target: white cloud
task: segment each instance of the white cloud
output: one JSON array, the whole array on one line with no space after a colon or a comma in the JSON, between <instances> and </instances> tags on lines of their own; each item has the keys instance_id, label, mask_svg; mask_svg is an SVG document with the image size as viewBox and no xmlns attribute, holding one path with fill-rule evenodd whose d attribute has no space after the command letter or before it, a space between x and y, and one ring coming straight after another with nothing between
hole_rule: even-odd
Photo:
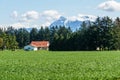
<instances>
[{"instance_id":1,"label":"white cloud","mask_svg":"<svg viewBox=\"0 0 120 80\"><path fill-rule=\"evenodd\" d=\"M70 16L72 17L68 17L68 20L74 21L78 19L78 17L76 16Z\"/></svg>"},{"instance_id":2,"label":"white cloud","mask_svg":"<svg viewBox=\"0 0 120 80\"><path fill-rule=\"evenodd\" d=\"M92 15L82 14L77 14L79 15L75 16L68 17L68 20L75 21L76 20L85 21L86 20L95 21L97 17Z\"/></svg>"},{"instance_id":3,"label":"white cloud","mask_svg":"<svg viewBox=\"0 0 120 80\"><path fill-rule=\"evenodd\" d=\"M116 11L120 11L120 2L116 2L115 0L109 0L105 2L104 2L100 4L99 4L97 8L105 11L112 11L110 12Z\"/></svg>"},{"instance_id":4,"label":"white cloud","mask_svg":"<svg viewBox=\"0 0 120 80\"><path fill-rule=\"evenodd\" d=\"M18 23L20 22L12 24L9 25L16 29L23 28L35 28L40 29L42 27L38 24L34 24L26 23Z\"/></svg>"},{"instance_id":5,"label":"white cloud","mask_svg":"<svg viewBox=\"0 0 120 80\"><path fill-rule=\"evenodd\" d=\"M42 27L47 26L48 26L54 21L58 19L59 19L62 14L59 12L55 10L45 10L47 11L42 11L44 12L40 13L40 20L42 20L41 23L42 23L41 26L44 26Z\"/></svg>"},{"instance_id":6,"label":"white cloud","mask_svg":"<svg viewBox=\"0 0 120 80\"><path fill-rule=\"evenodd\" d=\"M45 27L50 25L52 23L48 21L48 22L43 23L42 26Z\"/></svg>"},{"instance_id":7,"label":"white cloud","mask_svg":"<svg viewBox=\"0 0 120 80\"><path fill-rule=\"evenodd\" d=\"M54 10L48 10L44 11L40 13L36 11L29 11L25 13L24 13L19 17L18 21L21 22L31 22L39 20L40 21L46 21L49 22L47 21L52 22L54 20L58 19L61 15L58 11ZM47 22L45 22L45 23L46 23Z\"/></svg>"},{"instance_id":8,"label":"white cloud","mask_svg":"<svg viewBox=\"0 0 120 80\"><path fill-rule=\"evenodd\" d=\"M61 15L58 11L54 10L47 10L42 12L38 12L33 10L34 11L28 11L24 13L18 15L17 11L13 11L12 16L13 18L17 18L14 20L18 21L10 26L12 26L17 28L18 26L18 28L27 27L31 27L29 26L33 27L48 26L55 20L57 20ZM27 25L28 24L30 25Z\"/></svg>"},{"instance_id":9,"label":"white cloud","mask_svg":"<svg viewBox=\"0 0 120 80\"><path fill-rule=\"evenodd\" d=\"M39 19L40 16L38 12L34 11L29 11L21 15L20 19L18 20L21 22L29 22Z\"/></svg>"},{"instance_id":10,"label":"white cloud","mask_svg":"<svg viewBox=\"0 0 120 80\"><path fill-rule=\"evenodd\" d=\"M41 17L45 18L47 21L55 20L59 18L61 15L58 11L54 10L48 10L44 11L42 14L41 12Z\"/></svg>"},{"instance_id":11,"label":"white cloud","mask_svg":"<svg viewBox=\"0 0 120 80\"><path fill-rule=\"evenodd\" d=\"M29 28L29 24L25 23L21 23L17 22L19 23L8 24L4 24L0 25L0 27L4 29L4 30L8 30L6 29L11 26L15 29L24 28Z\"/></svg>"},{"instance_id":12,"label":"white cloud","mask_svg":"<svg viewBox=\"0 0 120 80\"><path fill-rule=\"evenodd\" d=\"M17 11L13 11L13 14L12 12L11 17L15 19L16 17L17 19L18 15Z\"/></svg>"},{"instance_id":13,"label":"white cloud","mask_svg":"<svg viewBox=\"0 0 120 80\"><path fill-rule=\"evenodd\" d=\"M29 28L30 25L27 23L18 23L20 22L9 25L15 28L15 29L22 28Z\"/></svg>"}]
</instances>

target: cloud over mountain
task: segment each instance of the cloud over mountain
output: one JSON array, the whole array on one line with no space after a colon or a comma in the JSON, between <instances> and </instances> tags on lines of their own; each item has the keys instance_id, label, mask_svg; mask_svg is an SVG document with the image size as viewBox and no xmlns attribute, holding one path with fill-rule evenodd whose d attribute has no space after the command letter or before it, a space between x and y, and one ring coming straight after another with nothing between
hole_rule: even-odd
<instances>
[{"instance_id":1,"label":"cloud over mountain","mask_svg":"<svg viewBox=\"0 0 120 80\"><path fill-rule=\"evenodd\" d=\"M114 0L109 0L104 2L100 4L99 4L97 8L105 11L110 11L111 12L116 11L120 11L120 2L118 2Z\"/></svg>"},{"instance_id":2,"label":"cloud over mountain","mask_svg":"<svg viewBox=\"0 0 120 80\"><path fill-rule=\"evenodd\" d=\"M72 16L67 18L72 21L78 20L82 21L89 20L91 21L96 19L96 16L85 14L79 14L76 16Z\"/></svg>"},{"instance_id":3,"label":"cloud over mountain","mask_svg":"<svg viewBox=\"0 0 120 80\"><path fill-rule=\"evenodd\" d=\"M41 15L42 17L46 17L47 21L48 20L58 19L61 15L58 11L54 10L46 10L48 11L44 11Z\"/></svg>"},{"instance_id":4,"label":"cloud over mountain","mask_svg":"<svg viewBox=\"0 0 120 80\"><path fill-rule=\"evenodd\" d=\"M43 11L41 14L40 19L42 19L42 20L46 22L41 24L43 25L41 26L49 26L51 23L52 22L55 20L57 20L61 15L61 13L55 10L45 10L47 11Z\"/></svg>"},{"instance_id":5,"label":"cloud over mountain","mask_svg":"<svg viewBox=\"0 0 120 80\"><path fill-rule=\"evenodd\" d=\"M13 12L15 17L18 19L15 19L16 21L17 22L10 25L16 28L34 28L32 27L40 28L42 26L44 27L49 26L47 27L51 26L55 26L58 25L59 27L59 25L63 26L70 27L73 29L75 28L75 29L79 27L81 26L79 25L81 25L83 21L94 21L96 18L96 16L83 14L79 14L74 16L70 16L66 17L68 16L63 17L63 14L55 10L47 10L42 12L34 11L28 11L24 13L18 15L17 11L15 12ZM17 16L16 14L17 12Z\"/></svg>"}]
</instances>

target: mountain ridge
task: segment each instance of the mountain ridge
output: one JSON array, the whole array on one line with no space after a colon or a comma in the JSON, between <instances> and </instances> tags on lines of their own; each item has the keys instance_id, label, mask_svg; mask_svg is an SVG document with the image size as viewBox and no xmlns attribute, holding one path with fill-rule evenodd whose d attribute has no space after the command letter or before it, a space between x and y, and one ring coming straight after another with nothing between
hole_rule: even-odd
<instances>
[{"instance_id":1,"label":"mountain ridge","mask_svg":"<svg viewBox=\"0 0 120 80\"><path fill-rule=\"evenodd\" d=\"M72 31L74 31L78 29L79 29L83 22L83 21L87 23L90 21L91 22L95 21L97 17L91 15L85 16L87 15L80 15L77 17L71 18L67 18L63 16L62 16L58 19L51 23L49 27L57 26L61 26L70 27Z\"/></svg>"}]
</instances>

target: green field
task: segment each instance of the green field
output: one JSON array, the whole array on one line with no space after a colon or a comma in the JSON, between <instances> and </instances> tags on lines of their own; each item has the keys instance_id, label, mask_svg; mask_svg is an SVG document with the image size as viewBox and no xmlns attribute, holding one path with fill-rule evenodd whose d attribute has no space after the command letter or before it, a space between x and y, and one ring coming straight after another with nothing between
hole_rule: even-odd
<instances>
[{"instance_id":1,"label":"green field","mask_svg":"<svg viewBox=\"0 0 120 80\"><path fill-rule=\"evenodd\" d=\"M0 51L0 80L120 80L120 51L102 51L104 52L98 51L86 51L66 52L62 52L42 51L34 51L36 52L30 51L25 51L20 50L16 51Z\"/></svg>"}]
</instances>

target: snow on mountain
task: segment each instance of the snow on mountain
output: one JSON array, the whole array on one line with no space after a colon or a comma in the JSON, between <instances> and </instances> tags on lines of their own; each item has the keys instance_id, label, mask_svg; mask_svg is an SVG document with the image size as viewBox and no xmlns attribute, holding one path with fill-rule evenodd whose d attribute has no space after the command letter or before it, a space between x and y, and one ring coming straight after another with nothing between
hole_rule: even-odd
<instances>
[{"instance_id":1,"label":"snow on mountain","mask_svg":"<svg viewBox=\"0 0 120 80\"><path fill-rule=\"evenodd\" d=\"M57 26L62 26L69 27L72 29L70 30L76 31L74 30L79 29L83 22L84 20L87 24L88 21L92 21L92 22L96 20L97 17L95 16L89 15L85 16L87 15L80 15L82 14L79 15L75 17L75 16L70 18L66 18L62 16L57 20L52 23L51 23L50 27Z\"/></svg>"},{"instance_id":2,"label":"snow on mountain","mask_svg":"<svg viewBox=\"0 0 120 80\"><path fill-rule=\"evenodd\" d=\"M68 19L62 16L60 18L52 23L51 23L50 27L55 26L65 26L65 21Z\"/></svg>"}]
</instances>

